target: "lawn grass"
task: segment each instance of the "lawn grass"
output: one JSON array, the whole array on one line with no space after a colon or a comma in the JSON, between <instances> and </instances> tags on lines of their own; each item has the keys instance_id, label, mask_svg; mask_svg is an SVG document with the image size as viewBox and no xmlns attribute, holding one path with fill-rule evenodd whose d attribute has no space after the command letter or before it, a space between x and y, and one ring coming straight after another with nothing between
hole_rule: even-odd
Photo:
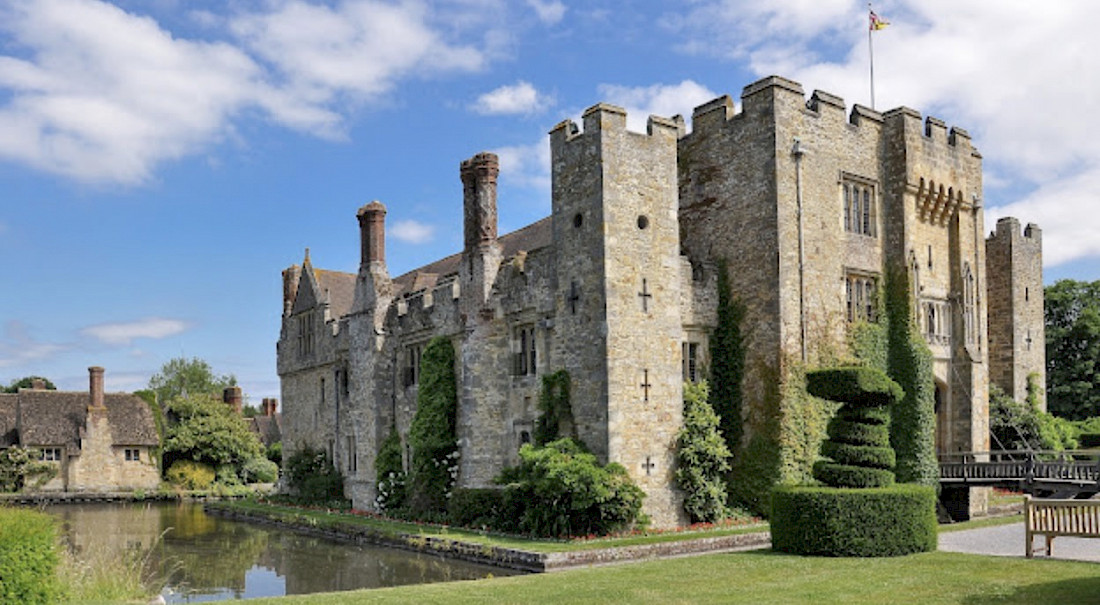
<instances>
[{"instance_id":1,"label":"lawn grass","mask_svg":"<svg viewBox=\"0 0 1100 605\"><path fill-rule=\"evenodd\" d=\"M365 527L384 535L394 537L405 535L442 537L469 543L540 553L552 553L661 543L695 538L716 537L768 531L768 524L757 522L744 524L667 532L651 532L582 540L542 540L429 524L421 524L337 511L315 510L250 500L208 503L207 507L262 514L289 522L304 522L315 527L330 528L342 526Z\"/></svg>"},{"instance_id":2,"label":"lawn grass","mask_svg":"<svg viewBox=\"0 0 1100 605\"><path fill-rule=\"evenodd\" d=\"M307 605L387 603L642 603L855 603L956 603L969 605L1025 603L1074 604L1097 603L1100 596L1100 565L1092 563L997 557L940 552L918 554L903 557L867 559L800 557L763 550L643 562L495 579L251 600L254 605Z\"/></svg>"}]
</instances>

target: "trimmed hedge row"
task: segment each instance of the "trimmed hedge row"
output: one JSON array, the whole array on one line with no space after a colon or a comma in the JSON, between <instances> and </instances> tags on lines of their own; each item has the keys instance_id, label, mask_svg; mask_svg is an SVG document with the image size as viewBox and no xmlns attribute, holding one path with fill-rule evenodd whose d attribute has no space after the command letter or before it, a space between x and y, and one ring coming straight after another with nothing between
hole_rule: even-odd
<instances>
[{"instance_id":1,"label":"trimmed hedge row","mask_svg":"<svg viewBox=\"0 0 1100 605\"><path fill-rule=\"evenodd\" d=\"M54 519L47 514L30 510L0 507L0 603L53 603L61 597L61 590L56 571L58 563L57 542L57 528Z\"/></svg>"},{"instance_id":2,"label":"trimmed hedge row","mask_svg":"<svg viewBox=\"0 0 1100 605\"><path fill-rule=\"evenodd\" d=\"M932 487L906 484L887 487L864 489L846 489L811 487L780 487L773 490L771 522L772 547L778 551L802 555L872 557L895 556L936 550L937 544L936 493Z\"/></svg>"}]
</instances>

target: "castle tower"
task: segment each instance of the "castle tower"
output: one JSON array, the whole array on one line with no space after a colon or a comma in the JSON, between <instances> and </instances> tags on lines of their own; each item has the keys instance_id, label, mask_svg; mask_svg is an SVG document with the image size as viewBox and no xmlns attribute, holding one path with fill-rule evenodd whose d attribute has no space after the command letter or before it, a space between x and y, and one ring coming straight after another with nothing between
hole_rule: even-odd
<instances>
[{"instance_id":1,"label":"castle tower","mask_svg":"<svg viewBox=\"0 0 1100 605\"><path fill-rule=\"evenodd\" d=\"M682 401L679 232L676 163L677 123L650 116L646 134L627 132L625 110L601 103L584 112L584 130L580 133L571 121L562 122L551 131L553 231L556 248L557 302L554 357L571 373L573 416L578 435L601 460L621 463L646 494L645 509L657 526L671 526L683 521L680 493L674 486L674 439L682 423Z\"/></svg>"},{"instance_id":2,"label":"castle tower","mask_svg":"<svg viewBox=\"0 0 1100 605\"><path fill-rule=\"evenodd\" d=\"M1038 388L1040 408L1046 410L1045 387L1045 328L1041 246L1041 230L1035 224L1028 224L1021 234L1020 222L1011 216L999 219L995 231L986 239L987 259L987 299L989 303L990 380L1016 401L1024 401L1027 396L1029 376L1033 376Z\"/></svg>"}]
</instances>

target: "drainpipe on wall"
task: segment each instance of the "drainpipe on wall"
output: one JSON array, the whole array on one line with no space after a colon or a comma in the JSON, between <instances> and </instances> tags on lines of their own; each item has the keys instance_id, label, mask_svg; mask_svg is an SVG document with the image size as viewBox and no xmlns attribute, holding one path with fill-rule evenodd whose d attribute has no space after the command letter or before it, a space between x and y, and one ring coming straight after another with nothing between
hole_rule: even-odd
<instances>
[{"instance_id":1,"label":"drainpipe on wall","mask_svg":"<svg viewBox=\"0 0 1100 605\"><path fill-rule=\"evenodd\" d=\"M807 352L806 315L804 296L804 275L805 265L804 232L803 200L802 187L802 159L807 150L802 147L800 139L796 137L793 142L791 153L794 157L796 169L796 195L798 230L799 274L799 296L800 328L801 360L805 363L808 358Z\"/></svg>"}]
</instances>

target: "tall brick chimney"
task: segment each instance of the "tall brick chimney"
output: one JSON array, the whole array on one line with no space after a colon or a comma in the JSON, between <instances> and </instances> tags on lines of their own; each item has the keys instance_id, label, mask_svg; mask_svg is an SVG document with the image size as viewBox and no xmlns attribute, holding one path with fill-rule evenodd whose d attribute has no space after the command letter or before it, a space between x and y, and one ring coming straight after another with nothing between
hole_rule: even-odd
<instances>
[{"instance_id":1,"label":"tall brick chimney","mask_svg":"<svg viewBox=\"0 0 1100 605\"><path fill-rule=\"evenodd\" d=\"M104 398L104 368L97 366L93 366L88 368L89 374L89 382L90 386L89 393L89 410L98 410L105 409Z\"/></svg>"},{"instance_id":2,"label":"tall brick chimney","mask_svg":"<svg viewBox=\"0 0 1100 605\"><path fill-rule=\"evenodd\" d=\"M386 209L383 204L376 200L361 207L357 213L360 228L361 244L361 270L367 270L373 262L385 263L385 221Z\"/></svg>"},{"instance_id":3,"label":"tall brick chimney","mask_svg":"<svg viewBox=\"0 0 1100 605\"><path fill-rule=\"evenodd\" d=\"M474 249L483 244L493 242L497 239L497 180L499 173L499 160L495 154L484 152L462 162L460 166L460 174L463 185L464 205L464 243L467 250Z\"/></svg>"},{"instance_id":4,"label":"tall brick chimney","mask_svg":"<svg viewBox=\"0 0 1100 605\"><path fill-rule=\"evenodd\" d=\"M242 410L242 389L238 386L233 386L227 387L223 390L223 402L230 406L237 414L240 414Z\"/></svg>"},{"instance_id":5,"label":"tall brick chimney","mask_svg":"<svg viewBox=\"0 0 1100 605\"><path fill-rule=\"evenodd\" d=\"M265 398L262 402L262 412L264 416L274 416L276 410L277 404L277 400L273 398Z\"/></svg>"}]
</instances>

